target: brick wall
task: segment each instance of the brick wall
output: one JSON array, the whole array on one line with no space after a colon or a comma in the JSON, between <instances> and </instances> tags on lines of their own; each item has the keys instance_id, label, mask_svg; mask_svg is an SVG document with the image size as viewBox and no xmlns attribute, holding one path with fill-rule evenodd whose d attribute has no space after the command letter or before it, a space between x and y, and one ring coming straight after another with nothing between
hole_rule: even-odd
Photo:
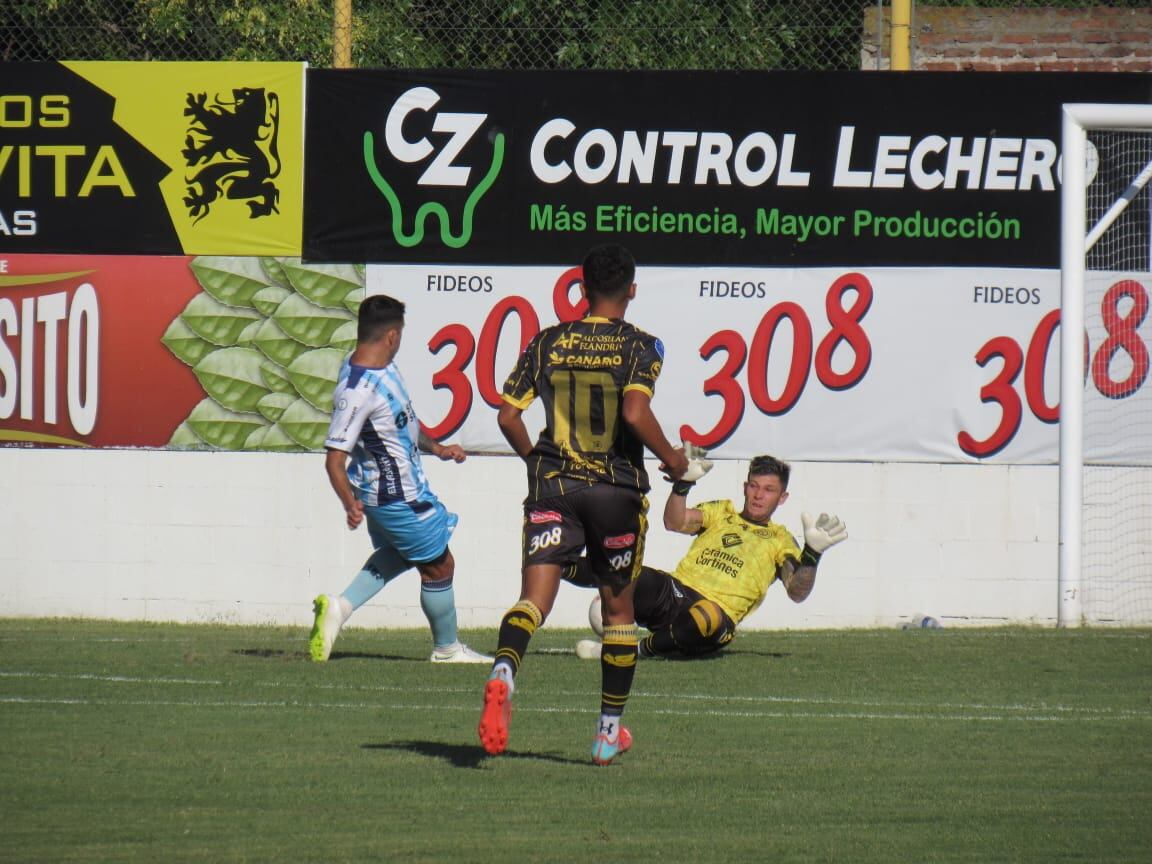
<instances>
[{"instance_id":1,"label":"brick wall","mask_svg":"<svg viewBox=\"0 0 1152 864\"><path fill-rule=\"evenodd\" d=\"M944 8L915 5L912 22L912 63L915 70L942 71L1097 71L1152 72L1152 9L1115 9L1098 7L1079 9L1034 9ZM890 51L889 6L884 6L879 26L876 6L866 9L861 69L888 69Z\"/></svg>"}]
</instances>

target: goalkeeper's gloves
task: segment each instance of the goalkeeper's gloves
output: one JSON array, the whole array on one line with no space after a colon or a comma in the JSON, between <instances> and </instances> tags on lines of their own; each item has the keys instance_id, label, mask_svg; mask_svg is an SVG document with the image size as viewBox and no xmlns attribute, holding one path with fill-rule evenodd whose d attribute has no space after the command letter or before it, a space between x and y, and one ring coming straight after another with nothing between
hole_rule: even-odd
<instances>
[{"instance_id":1,"label":"goalkeeper's gloves","mask_svg":"<svg viewBox=\"0 0 1152 864\"><path fill-rule=\"evenodd\" d=\"M817 518L804 511L801 515L805 544L800 561L805 564L816 564L823 552L846 539L848 535L846 527L838 517L822 512Z\"/></svg>"},{"instance_id":2,"label":"goalkeeper's gloves","mask_svg":"<svg viewBox=\"0 0 1152 864\"><path fill-rule=\"evenodd\" d=\"M689 442L684 442L682 446L688 462L687 470L681 478L673 483L673 494L686 496L696 482L712 469L714 462L706 458L707 450Z\"/></svg>"}]
</instances>

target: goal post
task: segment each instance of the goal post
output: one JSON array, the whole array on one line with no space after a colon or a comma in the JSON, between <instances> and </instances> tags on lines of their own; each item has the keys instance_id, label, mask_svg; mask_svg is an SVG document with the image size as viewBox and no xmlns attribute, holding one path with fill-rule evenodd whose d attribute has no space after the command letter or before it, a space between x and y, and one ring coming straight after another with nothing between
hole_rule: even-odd
<instances>
[{"instance_id":1,"label":"goal post","mask_svg":"<svg viewBox=\"0 0 1152 864\"><path fill-rule=\"evenodd\" d=\"M1137 330L1150 322L1147 315L1152 253L1152 207L1148 185L1152 175L1152 105L1064 104L1062 121L1059 532L1058 627L1100 623L1152 624L1152 552L1147 535L1152 534L1152 460L1148 453L1152 436L1151 398L1143 385L1148 372L1148 338ZM1104 537L1104 543L1132 544L1131 573L1109 561L1097 562L1085 573L1085 468L1090 462L1101 466L1100 486L1089 507L1100 513L1104 532L1131 530L1132 536ZM1100 322L1086 320L1086 307L1098 301L1107 331L1124 328L1122 340L1093 355L1089 331ZM1101 397L1089 394L1090 410L1099 413L1108 440L1094 459L1085 458L1097 445L1085 436L1086 390L1096 381ZM1117 432L1116 411L1129 408L1140 413L1129 432ZM1119 592L1104 589L1109 598L1090 603L1096 585L1111 582L1123 583ZM1110 232L1122 234L1124 242L1100 244L1107 254L1092 251ZM1121 596L1125 608L1104 608ZM1101 284L1109 283L1103 294L1089 283ZM1132 495L1122 490L1129 482L1136 485ZM1092 135L1100 135L1101 147L1092 142ZM1122 409L1118 403L1134 396Z\"/></svg>"}]
</instances>

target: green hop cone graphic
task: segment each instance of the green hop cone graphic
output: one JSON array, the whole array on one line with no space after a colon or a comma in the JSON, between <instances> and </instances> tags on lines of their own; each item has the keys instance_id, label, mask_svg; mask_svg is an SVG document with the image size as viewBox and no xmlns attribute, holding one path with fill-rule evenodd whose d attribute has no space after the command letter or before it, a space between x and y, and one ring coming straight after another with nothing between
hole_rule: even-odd
<instances>
[{"instance_id":1,"label":"green hop cone graphic","mask_svg":"<svg viewBox=\"0 0 1152 864\"><path fill-rule=\"evenodd\" d=\"M234 347L214 351L196 365L193 370L205 392L221 405L233 411L242 412L255 412L258 401L269 392L261 377L260 370L262 357L254 348Z\"/></svg>"},{"instance_id":2,"label":"green hop cone graphic","mask_svg":"<svg viewBox=\"0 0 1152 864\"><path fill-rule=\"evenodd\" d=\"M277 425L258 428L251 433L245 441L243 449L277 452L302 452L312 448L305 447L289 436L287 432ZM323 444L323 436L319 443Z\"/></svg>"},{"instance_id":3,"label":"green hop cone graphic","mask_svg":"<svg viewBox=\"0 0 1152 864\"><path fill-rule=\"evenodd\" d=\"M221 347L231 347L238 343L250 325L260 320L260 314L252 309L240 307L232 307L217 300L209 294L205 293L194 296L187 305L179 318L192 332L214 346Z\"/></svg>"},{"instance_id":4,"label":"green hop cone graphic","mask_svg":"<svg viewBox=\"0 0 1152 864\"><path fill-rule=\"evenodd\" d=\"M272 283L257 259L201 256L191 262L190 267L204 291L223 304L234 307L254 307L253 296Z\"/></svg>"},{"instance_id":5,"label":"green hop cone graphic","mask_svg":"<svg viewBox=\"0 0 1152 864\"><path fill-rule=\"evenodd\" d=\"M256 405L257 410L264 418L273 423L278 422L283 415L286 409L299 399L294 393L282 392L270 392L261 398Z\"/></svg>"},{"instance_id":6,"label":"green hop cone graphic","mask_svg":"<svg viewBox=\"0 0 1152 864\"><path fill-rule=\"evenodd\" d=\"M345 298L363 287L363 276L353 265L330 265L321 270L313 267L308 267L285 260L282 265L283 272L294 290L310 302L318 306L338 309L342 308Z\"/></svg>"},{"instance_id":7,"label":"green hop cone graphic","mask_svg":"<svg viewBox=\"0 0 1152 864\"><path fill-rule=\"evenodd\" d=\"M312 348L326 347L339 327L349 321L353 320L351 314L342 308L331 308L319 306L295 293L286 298L277 308L270 319L287 335L296 341Z\"/></svg>"},{"instance_id":8,"label":"green hop cone graphic","mask_svg":"<svg viewBox=\"0 0 1152 864\"><path fill-rule=\"evenodd\" d=\"M188 265L202 289L170 324L161 340L173 355L190 367L207 395L173 431L167 446L173 449L293 452L321 450L327 430L332 394L342 360L355 344L356 314L365 292L365 268L352 265L306 265L294 258L238 258L200 256Z\"/></svg>"},{"instance_id":9,"label":"green hop cone graphic","mask_svg":"<svg viewBox=\"0 0 1152 864\"><path fill-rule=\"evenodd\" d=\"M253 307L265 317L272 315L283 300L291 294L291 290L283 287L278 284L269 285L253 294L251 300Z\"/></svg>"},{"instance_id":10,"label":"green hop cone graphic","mask_svg":"<svg viewBox=\"0 0 1152 864\"><path fill-rule=\"evenodd\" d=\"M269 424L257 414L230 411L210 398L206 398L195 406L185 422L186 426L204 443L215 449L235 450L242 449L244 443L253 431Z\"/></svg>"},{"instance_id":11,"label":"green hop cone graphic","mask_svg":"<svg viewBox=\"0 0 1152 864\"><path fill-rule=\"evenodd\" d=\"M277 424L279 429L304 449L318 449L322 447L328 430L329 414L318 410L303 399L298 399L286 409Z\"/></svg>"},{"instance_id":12,"label":"green hop cone graphic","mask_svg":"<svg viewBox=\"0 0 1152 864\"><path fill-rule=\"evenodd\" d=\"M181 361L190 366L194 366L219 347L198 336L181 318L176 318L171 323L161 338L161 342Z\"/></svg>"},{"instance_id":13,"label":"green hop cone graphic","mask_svg":"<svg viewBox=\"0 0 1152 864\"><path fill-rule=\"evenodd\" d=\"M273 318L270 317L262 320L258 329L252 341L253 346L261 352L268 359L281 366L287 366L300 355L311 349L309 346L291 337L281 329Z\"/></svg>"}]
</instances>

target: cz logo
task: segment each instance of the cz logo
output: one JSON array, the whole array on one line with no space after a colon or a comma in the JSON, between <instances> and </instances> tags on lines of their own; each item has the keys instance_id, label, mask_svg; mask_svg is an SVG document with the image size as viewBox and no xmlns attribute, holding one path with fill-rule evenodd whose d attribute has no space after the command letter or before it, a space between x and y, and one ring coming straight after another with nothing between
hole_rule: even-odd
<instances>
[{"instance_id":1,"label":"cz logo","mask_svg":"<svg viewBox=\"0 0 1152 864\"><path fill-rule=\"evenodd\" d=\"M438 154L427 136L411 142L403 134L404 121L412 112L431 112L440 101L440 95L429 87L414 87L402 94L392 106L385 121L384 140L388 150L398 161L413 164L433 158L418 180L420 187L432 186L466 188L473 171L471 166L456 164L456 159L484 124L488 114L437 112L433 115L432 131L450 133L448 141ZM475 209L500 172L504 156L505 135L498 132L493 137L493 154L488 170L467 196L458 233L453 233L450 214L442 202L426 201L416 211L411 232L406 234L403 207L395 190L380 170L375 158L373 133L367 130L362 141L365 166L375 185L388 202L392 213L392 233L398 245L409 248L419 245L424 239L426 219L433 215L439 220L441 241L450 248L463 248L471 239Z\"/></svg>"}]
</instances>

